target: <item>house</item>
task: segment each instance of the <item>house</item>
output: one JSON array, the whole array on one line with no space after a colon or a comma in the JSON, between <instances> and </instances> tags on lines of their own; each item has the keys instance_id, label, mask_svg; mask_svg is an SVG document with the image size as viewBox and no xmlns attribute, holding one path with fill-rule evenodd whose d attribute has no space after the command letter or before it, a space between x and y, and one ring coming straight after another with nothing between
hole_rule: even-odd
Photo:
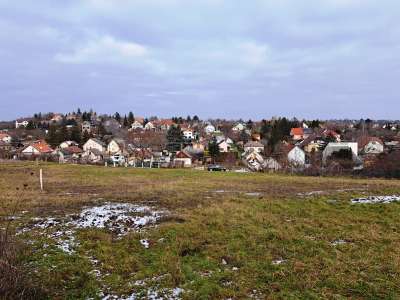
<instances>
[{"instance_id":1,"label":"house","mask_svg":"<svg viewBox=\"0 0 400 300\"><path fill-rule=\"evenodd\" d=\"M328 159L334 152L338 152L341 150L350 150L351 152L353 161L357 161L358 159L358 143L356 142L330 142L325 148L323 152L322 161L325 166Z\"/></svg>"},{"instance_id":2,"label":"house","mask_svg":"<svg viewBox=\"0 0 400 300\"><path fill-rule=\"evenodd\" d=\"M60 114L55 114L50 120L51 123L59 123L63 120L63 116Z\"/></svg>"},{"instance_id":3,"label":"house","mask_svg":"<svg viewBox=\"0 0 400 300\"><path fill-rule=\"evenodd\" d=\"M185 139L190 140L194 139L194 133L193 129L188 128L186 129L182 129L182 133Z\"/></svg>"},{"instance_id":4,"label":"house","mask_svg":"<svg viewBox=\"0 0 400 300\"><path fill-rule=\"evenodd\" d=\"M331 130L325 129L322 134L323 137L332 141L339 142L341 142L341 138L340 134L333 130Z\"/></svg>"},{"instance_id":5,"label":"house","mask_svg":"<svg viewBox=\"0 0 400 300\"><path fill-rule=\"evenodd\" d=\"M38 140L40 141L36 141L24 148L21 153L26 156L47 155L45 154L50 155L53 151L53 149L43 140Z\"/></svg>"},{"instance_id":6,"label":"house","mask_svg":"<svg viewBox=\"0 0 400 300\"><path fill-rule=\"evenodd\" d=\"M56 151L59 158L59 163L68 163L73 162L75 163L79 161L83 152L79 147L75 146L71 146L63 148L62 148Z\"/></svg>"},{"instance_id":7,"label":"house","mask_svg":"<svg viewBox=\"0 0 400 300\"><path fill-rule=\"evenodd\" d=\"M262 171L265 167L265 161L263 156L259 152L254 150L255 149L248 150L250 151L243 154L242 160L244 164L249 170L257 172L258 171Z\"/></svg>"},{"instance_id":8,"label":"house","mask_svg":"<svg viewBox=\"0 0 400 300\"><path fill-rule=\"evenodd\" d=\"M232 131L235 132L240 132L246 129L246 125L241 123L236 124L234 127L233 125Z\"/></svg>"},{"instance_id":9,"label":"house","mask_svg":"<svg viewBox=\"0 0 400 300\"><path fill-rule=\"evenodd\" d=\"M17 129L22 127L26 128L28 126L29 122L26 120L16 120L15 123L15 128Z\"/></svg>"},{"instance_id":10,"label":"house","mask_svg":"<svg viewBox=\"0 0 400 300\"><path fill-rule=\"evenodd\" d=\"M215 132L216 130L216 128L211 124L209 124L205 126L204 129L205 133L207 134L211 134Z\"/></svg>"},{"instance_id":11,"label":"house","mask_svg":"<svg viewBox=\"0 0 400 300\"><path fill-rule=\"evenodd\" d=\"M59 146L59 148L63 149L66 148L73 146L79 146L79 144L77 142L73 141L66 141L62 142Z\"/></svg>"},{"instance_id":12,"label":"house","mask_svg":"<svg viewBox=\"0 0 400 300\"><path fill-rule=\"evenodd\" d=\"M375 137L363 136L357 140L358 148L360 154L379 154L384 152L384 145L383 141L379 138Z\"/></svg>"},{"instance_id":13,"label":"house","mask_svg":"<svg viewBox=\"0 0 400 300\"><path fill-rule=\"evenodd\" d=\"M225 139L223 140L222 141L218 143L219 151L222 153L226 153L230 151L231 149L231 145L227 143L227 142Z\"/></svg>"},{"instance_id":14,"label":"house","mask_svg":"<svg viewBox=\"0 0 400 300\"><path fill-rule=\"evenodd\" d=\"M300 127L296 128L292 128L290 132L290 134L291 138L295 141L298 141L304 139L304 128Z\"/></svg>"},{"instance_id":15,"label":"house","mask_svg":"<svg viewBox=\"0 0 400 300\"><path fill-rule=\"evenodd\" d=\"M136 120L131 124L131 128L132 130L143 129L143 127L142 123L137 120Z\"/></svg>"},{"instance_id":16,"label":"house","mask_svg":"<svg viewBox=\"0 0 400 300\"><path fill-rule=\"evenodd\" d=\"M178 151L174 159L174 165L176 166L187 167L191 167L192 163L192 156L188 153L184 151Z\"/></svg>"},{"instance_id":17,"label":"house","mask_svg":"<svg viewBox=\"0 0 400 300\"><path fill-rule=\"evenodd\" d=\"M304 151L299 147L298 146L294 146L288 153L287 155L287 159L290 166L297 168L301 168L305 166L306 164L306 155Z\"/></svg>"},{"instance_id":18,"label":"house","mask_svg":"<svg viewBox=\"0 0 400 300\"><path fill-rule=\"evenodd\" d=\"M94 150L94 149L102 153L106 151L106 144L103 142L95 138L90 138L83 146L83 150L86 152L90 150Z\"/></svg>"},{"instance_id":19,"label":"house","mask_svg":"<svg viewBox=\"0 0 400 300\"><path fill-rule=\"evenodd\" d=\"M323 138L316 135L317 134L312 134L314 135L311 135L299 143L297 145L301 148L307 153L318 152L323 150L326 145L327 144Z\"/></svg>"},{"instance_id":20,"label":"house","mask_svg":"<svg viewBox=\"0 0 400 300\"><path fill-rule=\"evenodd\" d=\"M166 131L170 129L170 127L174 125L176 123L170 119L163 119L159 121L154 124L158 126L157 127L161 130Z\"/></svg>"},{"instance_id":21,"label":"house","mask_svg":"<svg viewBox=\"0 0 400 300\"><path fill-rule=\"evenodd\" d=\"M125 141L122 139L114 138L108 143L107 148L107 150L108 154L112 155L116 155L116 154L120 155L124 154L126 146L125 145Z\"/></svg>"},{"instance_id":22,"label":"house","mask_svg":"<svg viewBox=\"0 0 400 300\"><path fill-rule=\"evenodd\" d=\"M85 122L82 122L81 128L82 132L91 133L92 129L92 125L91 122L87 121L83 121Z\"/></svg>"},{"instance_id":23,"label":"house","mask_svg":"<svg viewBox=\"0 0 400 300\"><path fill-rule=\"evenodd\" d=\"M9 135L5 133L0 133L0 141L4 142L5 143L10 144L12 140L12 137Z\"/></svg>"},{"instance_id":24,"label":"house","mask_svg":"<svg viewBox=\"0 0 400 300\"><path fill-rule=\"evenodd\" d=\"M144 127L145 130L154 130L156 129L155 125L151 122L147 122Z\"/></svg>"},{"instance_id":25,"label":"house","mask_svg":"<svg viewBox=\"0 0 400 300\"><path fill-rule=\"evenodd\" d=\"M84 158L90 163L100 163L104 161L104 152L97 150L99 149L93 148L91 148L87 150L82 154L82 158Z\"/></svg>"},{"instance_id":26,"label":"house","mask_svg":"<svg viewBox=\"0 0 400 300\"><path fill-rule=\"evenodd\" d=\"M259 153L263 153L264 151L264 145L261 143L257 141L248 141L244 146L244 151L247 152L254 150L255 151Z\"/></svg>"}]
</instances>

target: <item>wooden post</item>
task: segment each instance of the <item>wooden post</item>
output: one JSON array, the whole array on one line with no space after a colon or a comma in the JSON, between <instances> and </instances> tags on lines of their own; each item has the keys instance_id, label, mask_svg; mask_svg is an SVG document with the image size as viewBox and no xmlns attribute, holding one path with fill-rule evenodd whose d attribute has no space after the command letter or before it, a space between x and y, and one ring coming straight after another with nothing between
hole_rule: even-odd
<instances>
[{"instance_id":1,"label":"wooden post","mask_svg":"<svg viewBox=\"0 0 400 300\"><path fill-rule=\"evenodd\" d=\"M40 179L40 186L42 192L43 190L43 171L44 170L40 169L40 177L39 175Z\"/></svg>"}]
</instances>

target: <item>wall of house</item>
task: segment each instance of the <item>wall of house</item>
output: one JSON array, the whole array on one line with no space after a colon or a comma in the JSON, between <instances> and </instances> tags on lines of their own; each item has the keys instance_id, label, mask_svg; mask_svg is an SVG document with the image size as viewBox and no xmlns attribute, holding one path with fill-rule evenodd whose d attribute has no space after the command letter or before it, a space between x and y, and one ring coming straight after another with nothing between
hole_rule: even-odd
<instances>
[{"instance_id":1,"label":"wall of house","mask_svg":"<svg viewBox=\"0 0 400 300\"><path fill-rule=\"evenodd\" d=\"M102 152L104 151L104 147L96 142L90 139L91 140L89 140L84 144L83 149L85 151L87 151L91 149L97 149L97 150Z\"/></svg>"}]
</instances>

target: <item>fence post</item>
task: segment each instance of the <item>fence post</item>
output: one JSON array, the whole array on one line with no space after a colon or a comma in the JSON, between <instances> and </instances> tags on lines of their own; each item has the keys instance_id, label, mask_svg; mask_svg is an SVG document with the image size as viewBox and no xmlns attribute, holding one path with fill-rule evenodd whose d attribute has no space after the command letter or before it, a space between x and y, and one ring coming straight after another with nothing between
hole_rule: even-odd
<instances>
[{"instance_id":1,"label":"fence post","mask_svg":"<svg viewBox=\"0 0 400 300\"><path fill-rule=\"evenodd\" d=\"M40 176L39 174L40 180L40 186L42 192L43 190L43 171L44 170L40 169Z\"/></svg>"}]
</instances>

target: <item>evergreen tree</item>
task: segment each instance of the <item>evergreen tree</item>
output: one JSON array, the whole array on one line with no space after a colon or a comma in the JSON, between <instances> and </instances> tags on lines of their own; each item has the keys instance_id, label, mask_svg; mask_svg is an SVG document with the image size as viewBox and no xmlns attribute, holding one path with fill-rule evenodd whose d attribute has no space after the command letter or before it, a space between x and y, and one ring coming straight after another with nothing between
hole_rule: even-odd
<instances>
[{"instance_id":1,"label":"evergreen tree","mask_svg":"<svg viewBox=\"0 0 400 300\"><path fill-rule=\"evenodd\" d=\"M55 125L50 125L46 138L46 142L53 147L55 147L59 144L58 143L57 126Z\"/></svg>"},{"instance_id":2,"label":"evergreen tree","mask_svg":"<svg viewBox=\"0 0 400 300\"><path fill-rule=\"evenodd\" d=\"M184 142L184 140L182 132L180 127L179 125L177 126L171 126L168 131L167 134L167 150L171 152L175 152L180 151Z\"/></svg>"},{"instance_id":3,"label":"evergreen tree","mask_svg":"<svg viewBox=\"0 0 400 300\"><path fill-rule=\"evenodd\" d=\"M81 142L81 133L78 127L76 126L74 126L71 131L70 135L70 139L73 141L77 142L79 145Z\"/></svg>"},{"instance_id":4,"label":"evergreen tree","mask_svg":"<svg viewBox=\"0 0 400 300\"><path fill-rule=\"evenodd\" d=\"M31 120L28 122L28 125L26 127L27 130L32 130L36 128L34 127L36 127L34 122Z\"/></svg>"},{"instance_id":5,"label":"evergreen tree","mask_svg":"<svg viewBox=\"0 0 400 300\"><path fill-rule=\"evenodd\" d=\"M133 124L131 123L134 123L134 116L133 112L129 112L128 116L128 120L129 126Z\"/></svg>"},{"instance_id":6,"label":"evergreen tree","mask_svg":"<svg viewBox=\"0 0 400 300\"><path fill-rule=\"evenodd\" d=\"M199 118L196 114L193 118L194 123L195 122L198 122L199 120Z\"/></svg>"},{"instance_id":7,"label":"evergreen tree","mask_svg":"<svg viewBox=\"0 0 400 300\"><path fill-rule=\"evenodd\" d=\"M117 120L119 123L121 121L121 117L119 113L117 111L114 116L115 120Z\"/></svg>"},{"instance_id":8,"label":"evergreen tree","mask_svg":"<svg viewBox=\"0 0 400 300\"><path fill-rule=\"evenodd\" d=\"M213 137L213 139L209 142L208 149L209 153L212 158L214 163L215 163L216 158L220 155L220 150L217 141L215 137Z\"/></svg>"},{"instance_id":9,"label":"evergreen tree","mask_svg":"<svg viewBox=\"0 0 400 300\"><path fill-rule=\"evenodd\" d=\"M68 130L66 126L62 126L57 132L57 144L59 144L70 139L70 135Z\"/></svg>"},{"instance_id":10,"label":"evergreen tree","mask_svg":"<svg viewBox=\"0 0 400 300\"><path fill-rule=\"evenodd\" d=\"M126 115L124 116L123 125L124 127L128 127L129 125L129 123Z\"/></svg>"},{"instance_id":11,"label":"evergreen tree","mask_svg":"<svg viewBox=\"0 0 400 300\"><path fill-rule=\"evenodd\" d=\"M104 123L100 123L98 126L97 133L98 131L98 135L103 136L109 134L103 124Z\"/></svg>"}]
</instances>

